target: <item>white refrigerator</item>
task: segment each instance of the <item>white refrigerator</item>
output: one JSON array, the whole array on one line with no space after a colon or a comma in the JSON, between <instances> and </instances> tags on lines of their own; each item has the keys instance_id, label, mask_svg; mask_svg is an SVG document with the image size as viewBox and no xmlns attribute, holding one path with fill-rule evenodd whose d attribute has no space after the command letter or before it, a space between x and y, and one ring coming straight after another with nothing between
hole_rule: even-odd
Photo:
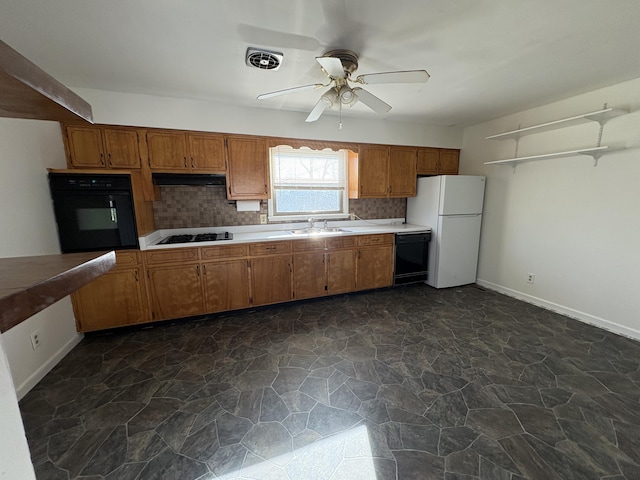
<instances>
[{"instance_id":1,"label":"white refrigerator","mask_svg":"<svg viewBox=\"0 0 640 480\"><path fill-rule=\"evenodd\" d=\"M429 244L428 263L428 278L425 283L437 289L474 283L476 279L480 234L486 176L454 175L440 176L419 178L417 182L417 195L407 199L407 223L432 227L432 236Z\"/></svg>"}]
</instances>

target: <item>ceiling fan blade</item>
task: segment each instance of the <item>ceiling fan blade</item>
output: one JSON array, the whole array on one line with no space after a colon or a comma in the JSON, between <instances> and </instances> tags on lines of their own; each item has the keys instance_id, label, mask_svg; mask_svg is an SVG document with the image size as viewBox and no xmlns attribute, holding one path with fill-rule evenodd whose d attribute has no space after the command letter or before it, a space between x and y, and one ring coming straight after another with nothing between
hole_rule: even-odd
<instances>
[{"instance_id":1,"label":"ceiling fan blade","mask_svg":"<svg viewBox=\"0 0 640 480\"><path fill-rule=\"evenodd\" d=\"M361 88L357 87L352 89L357 94L359 101L367 106L377 113L387 113L392 107L374 95L367 91Z\"/></svg>"},{"instance_id":2,"label":"ceiling fan blade","mask_svg":"<svg viewBox=\"0 0 640 480\"><path fill-rule=\"evenodd\" d=\"M360 75L355 79L355 82L363 84L375 84L398 83L425 83L430 77L426 70L412 70L410 71L400 71L379 73Z\"/></svg>"},{"instance_id":3,"label":"ceiling fan blade","mask_svg":"<svg viewBox=\"0 0 640 480\"><path fill-rule=\"evenodd\" d=\"M327 73L330 77L337 78L345 78L345 73L344 68L340 59L335 57L316 57L316 59Z\"/></svg>"},{"instance_id":4,"label":"ceiling fan blade","mask_svg":"<svg viewBox=\"0 0 640 480\"><path fill-rule=\"evenodd\" d=\"M257 99L260 100L266 99L278 96L307 90L316 89L326 86L322 84L311 84L309 85L300 86L282 90L263 94L257 96Z\"/></svg>"},{"instance_id":5,"label":"ceiling fan blade","mask_svg":"<svg viewBox=\"0 0 640 480\"><path fill-rule=\"evenodd\" d=\"M305 120L305 122L313 122L317 120L321 116L324 111L326 107L326 104L322 97L321 97L316 104Z\"/></svg>"}]
</instances>

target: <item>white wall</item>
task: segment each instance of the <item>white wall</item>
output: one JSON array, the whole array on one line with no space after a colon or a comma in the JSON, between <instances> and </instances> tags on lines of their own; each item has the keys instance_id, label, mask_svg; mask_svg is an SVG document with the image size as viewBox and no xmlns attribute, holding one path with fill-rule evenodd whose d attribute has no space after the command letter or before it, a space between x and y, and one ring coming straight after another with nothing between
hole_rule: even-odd
<instances>
[{"instance_id":1,"label":"white wall","mask_svg":"<svg viewBox=\"0 0 640 480\"><path fill-rule=\"evenodd\" d=\"M235 133L296 138L439 147L448 148L460 148L462 140L462 128L433 126L411 123L388 122L372 113L372 119L354 118L343 118L343 129L338 130L338 116L325 115L316 122L305 123L306 113L268 110L261 108L245 108L214 102L111 92L79 88L72 89L92 105L95 123L99 123L207 131L226 133Z\"/></svg>"},{"instance_id":2,"label":"white wall","mask_svg":"<svg viewBox=\"0 0 640 480\"><path fill-rule=\"evenodd\" d=\"M640 78L544 106L466 128L464 132L461 159L461 174L486 174L487 182L478 274L479 284L570 315L613 331L640 339ZM484 162L514 157L515 141L485 140L485 136L598 110L606 101L610 107L629 109L630 114L613 119L605 126L601 144L627 148L604 156L595 168L590 157L578 156L520 164L514 172L510 166L484 166ZM595 122L524 137L520 141L518 157L595 146L600 128ZM535 285L526 283L526 273L535 273Z\"/></svg>"},{"instance_id":3,"label":"white wall","mask_svg":"<svg viewBox=\"0 0 640 480\"><path fill-rule=\"evenodd\" d=\"M0 191L0 257L32 256L60 253L54 216L47 183L47 167L62 168L66 166L59 124L55 122L7 119L1 118L0 123ZM67 297L6 332L2 336L18 398L25 394L69 351L81 340L82 336L76 332L71 302ZM40 331L41 345L35 352L31 347L30 334L36 330Z\"/></svg>"}]
</instances>

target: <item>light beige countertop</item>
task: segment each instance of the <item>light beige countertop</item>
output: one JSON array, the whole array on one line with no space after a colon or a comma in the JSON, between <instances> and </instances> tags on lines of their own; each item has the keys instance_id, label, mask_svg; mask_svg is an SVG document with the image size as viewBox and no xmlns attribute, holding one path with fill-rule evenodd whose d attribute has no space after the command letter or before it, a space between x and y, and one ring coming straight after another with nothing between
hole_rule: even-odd
<instances>
[{"instance_id":1,"label":"light beige countertop","mask_svg":"<svg viewBox=\"0 0 640 480\"><path fill-rule=\"evenodd\" d=\"M304 222L279 224L237 226L228 226L178 229L160 229L139 238L141 250L188 247L193 247L282 240L292 240L306 238L391 233L430 232L432 227L419 225L405 224L403 218L394 218L390 219L341 221L328 221L328 227L344 229L340 232L329 233L295 234L291 231L308 227L308 223ZM227 240L204 242L195 242L157 245L161 240L173 235L209 233L221 233L228 232L233 233L233 239ZM319 220L315 222L315 227L322 227L323 221Z\"/></svg>"}]
</instances>

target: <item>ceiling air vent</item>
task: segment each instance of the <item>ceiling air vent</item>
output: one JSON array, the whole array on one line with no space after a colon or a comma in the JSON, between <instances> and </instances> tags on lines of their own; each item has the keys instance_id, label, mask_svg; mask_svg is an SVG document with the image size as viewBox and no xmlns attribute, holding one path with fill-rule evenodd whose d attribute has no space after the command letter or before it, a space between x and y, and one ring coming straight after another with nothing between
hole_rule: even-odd
<instances>
[{"instance_id":1,"label":"ceiling air vent","mask_svg":"<svg viewBox=\"0 0 640 480\"><path fill-rule=\"evenodd\" d=\"M283 54L281 53L258 49L249 47L246 54L246 65L265 70L277 70L280 66L283 59Z\"/></svg>"}]
</instances>

